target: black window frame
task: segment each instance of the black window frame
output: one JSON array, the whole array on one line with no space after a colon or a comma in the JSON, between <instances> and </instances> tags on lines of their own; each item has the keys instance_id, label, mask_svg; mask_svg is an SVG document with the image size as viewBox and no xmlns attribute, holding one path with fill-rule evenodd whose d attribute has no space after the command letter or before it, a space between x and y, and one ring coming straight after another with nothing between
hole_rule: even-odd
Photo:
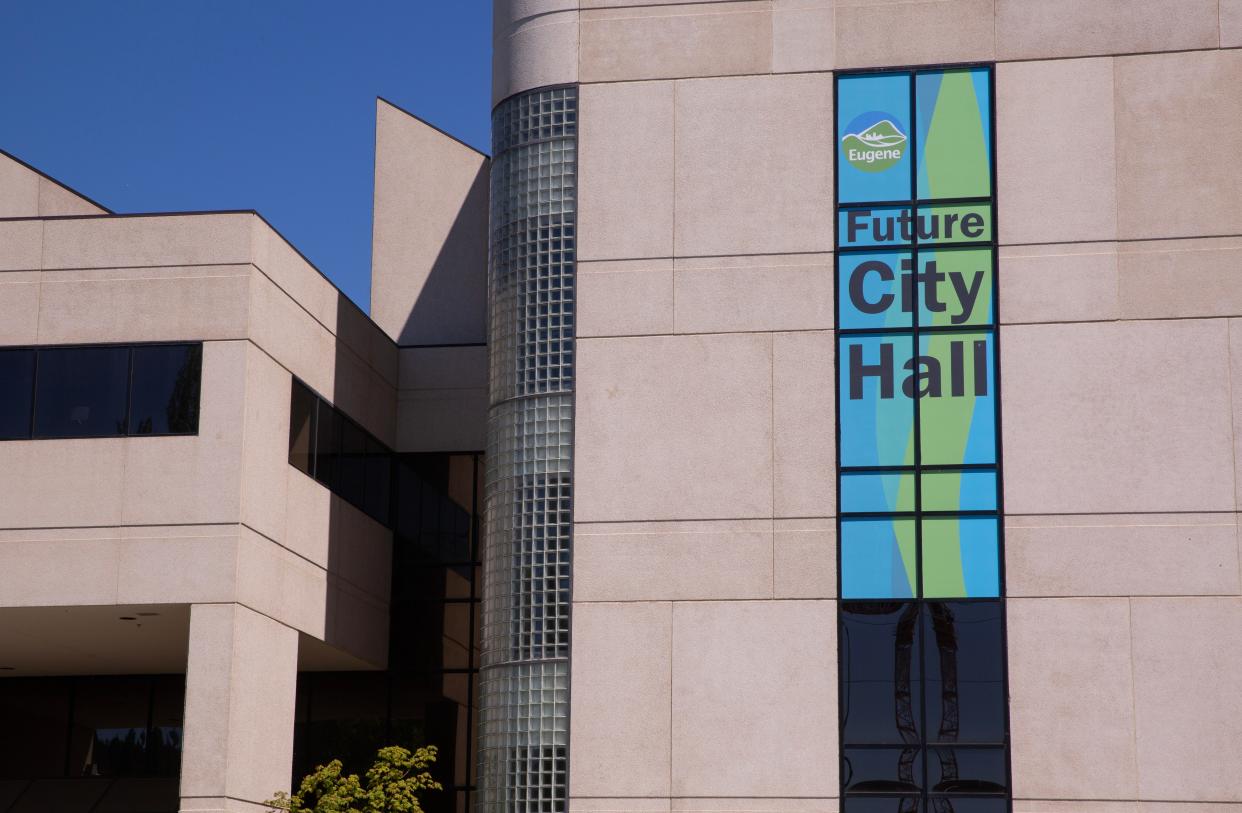
<instances>
[{"instance_id":1,"label":"black window frame","mask_svg":"<svg viewBox=\"0 0 1242 813\"><path fill-rule=\"evenodd\" d=\"M30 383L29 418L25 436L0 437L0 443L19 441L114 439L120 438L189 437L199 436L202 418L203 340L165 341L113 343L82 343L2 346L0 352L25 352L33 355L33 372ZM39 411L40 357L46 351L89 350L111 349L127 351L125 391L125 408L120 431L106 434L41 434L37 431ZM167 432L131 432L133 406L134 358L136 350L150 347L182 347L198 349L198 367L197 404L194 410L194 427L192 431Z\"/></svg>"}]
</instances>

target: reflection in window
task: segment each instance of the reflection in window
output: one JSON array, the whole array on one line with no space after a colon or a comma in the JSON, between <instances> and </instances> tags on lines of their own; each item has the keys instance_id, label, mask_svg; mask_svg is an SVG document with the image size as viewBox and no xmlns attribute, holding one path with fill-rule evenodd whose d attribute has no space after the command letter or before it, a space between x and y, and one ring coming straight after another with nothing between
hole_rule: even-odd
<instances>
[{"instance_id":1,"label":"reflection in window","mask_svg":"<svg viewBox=\"0 0 1242 813\"><path fill-rule=\"evenodd\" d=\"M393 455L388 448L337 409L318 396L300 381L294 379L291 391L289 453L289 463L384 525L390 523Z\"/></svg>"},{"instance_id":2,"label":"reflection in window","mask_svg":"<svg viewBox=\"0 0 1242 813\"><path fill-rule=\"evenodd\" d=\"M0 355L0 440L30 438L31 427L35 365L35 353L27 350L1 350Z\"/></svg>"},{"instance_id":3,"label":"reflection in window","mask_svg":"<svg viewBox=\"0 0 1242 813\"><path fill-rule=\"evenodd\" d=\"M129 349L122 347L45 348L38 352L38 367L36 377L36 408L34 436L44 438L71 437L96 437L126 434L126 395L129 378Z\"/></svg>"},{"instance_id":4,"label":"reflection in window","mask_svg":"<svg viewBox=\"0 0 1242 813\"><path fill-rule=\"evenodd\" d=\"M133 350L133 364L129 428L130 434L181 434L194 433L198 430L202 352L201 345L140 346Z\"/></svg>"}]
</instances>

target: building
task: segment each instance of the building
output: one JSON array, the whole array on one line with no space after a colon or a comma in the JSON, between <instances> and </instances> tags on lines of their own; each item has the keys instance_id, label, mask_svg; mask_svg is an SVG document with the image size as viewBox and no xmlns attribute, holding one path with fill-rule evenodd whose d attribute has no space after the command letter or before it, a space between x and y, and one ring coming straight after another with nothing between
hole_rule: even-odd
<instances>
[{"instance_id":1,"label":"building","mask_svg":"<svg viewBox=\"0 0 1242 813\"><path fill-rule=\"evenodd\" d=\"M378 110L372 323L252 213L116 217L18 163L4 164L0 245L4 386L27 381L33 408L5 407L0 527L0 645L4 715L23 715L1 763L26 767L0 787L0 810L149 810L252 811L300 764L385 737L439 740L450 754L454 806L493 813L676 811L779 813L1204 813L1242 808L1242 627L1236 379L1242 372L1242 6L1235 0L938 0L747 0L691 3L533 0L496 4L492 158L480 156L382 101ZM81 413L84 371L103 393Z\"/></svg>"}]
</instances>

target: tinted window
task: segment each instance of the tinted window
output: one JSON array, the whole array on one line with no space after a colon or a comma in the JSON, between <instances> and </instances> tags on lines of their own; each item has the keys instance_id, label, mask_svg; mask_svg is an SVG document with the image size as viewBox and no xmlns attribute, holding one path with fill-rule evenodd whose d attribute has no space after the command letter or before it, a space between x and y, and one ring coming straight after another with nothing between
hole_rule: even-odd
<instances>
[{"instance_id":1,"label":"tinted window","mask_svg":"<svg viewBox=\"0 0 1242 813\"><path fill-rule=\"evenodd\" d=\"M924 610L923 641L927 731L929 742L1004 743L1005 705L1003 663L1003 611L999 601L973 601L969 602L928 602Z\"/></svg>"},{"instance_id":2,"label":"tinted window","mask_svg":"<svg viewBox=\"0 0 1242 813\"><path fill-rule=\"evenodd\" d=\"M318 399L302 382L294 380L292 384L289 463L296 468L309 476L314 476L314 461L313 456L316 414Z\"/></svg>"},{"instance_id":3,"label":"tinted window","mask_svg":"<svg viewBox=\"0 0 1242 813\"><path fill-rule=\"evenodd\" d=\"M346 420L342 422L341 445L341 452L338 462L336 489L340 495L349 502L360 507L364 501L366 468L366 433L352 421Z\"/></svg>"},{"instance_id":4,"label":"tinted window","mask_svg":"<svg viewBox=\"0 0 1242 813\"><path fill-rule=\"evenodd\" d=\"M923 755L918 747L892 748L843 749L843 784L846 792L867 793L918 793L923 786Z\"/></svg>"},{"instance_id":5,"label":"tinted window","mask_svg":"<svg viewBox=\"0 0 1242 813\"><path fill-rule=\"evenodd\" d=\"M99 437L125 434L130 351L127 347L46 348L39 352L36 402L35 437Z\"/></svg>"},{"instance_id":6,"label":"tinted window","mask_svg":"<svg viewBox=\"0 0 1242 813\"><path fill-rule=\"evenodd\" d=\"M844 799L842 806L843 813L921 813L924 809L920 799L916 797L884 798L853 797Z\"/></svg>"},{"instance_id":7,"label":"tinted window","mask_svg":"<svg viewBox=\"0 0 1242 813\"><path fill-rule=\"evenodd\" d=\"M963 794L980 793L1004 793L1007 785L1006 775L1005 752L1003 748L941 748L932 748L927 755L928 786L931 791L937 792Z\"/></svg>"},{"instance_id":8,"label":"tinted window","mask_svg":"<svg viewBox=\"0 0 1242 813\"><path fill-rule=\"evenodd\" d=\"M368 436L366 458L366 491L363 509L373 518L382 523L387 524L389 519L389 507L392 464L392 456L385 447L372 437Z\"/></svg>"},{"instance_id":9,"label":"tinted window","mask_svg":"<svg viewBox=\"0 0 1242 813\"><path fill-rule=\"evenodd\" d=\"M316 479L332 490L337 490L337 467L339 459L344 421L340 413L325 404L321 404L316 429L315 472Z\"/></svg>"},{"instance_id":10,"label":"tinted window","mask_svg":"<svg viewBox=\"0 0 1242 813\"><path fill-rule=\"evenodd\" d=\"M918 607L915 603L893 602L847 602L842 605L841 622L842 650L842 690L843 738L845 744L901 744L919 741L921 732L920 661L918 654Z\"/></svg>"},{"instance_id":11,"label":"tinted window","mask_svg":"<svg viewBox=\"0 0 1242 813\"><path fill-rule=\"evenodd\" d=\"M2 350L0 354L0 440L30 437L31 431L31 415L34 386L35 354L30 350Z\"/></svg>"},{"instance_id":12,"label":"tinted window","mask_svg":"<svg viewBox=\"0 0 1242 813\"><path fill-rule=\"evenodd\" d=\"M202 355L201 345L176 345L138 347L134 348L129 427L130 434L188 434L197 432L198 428Z\"/></svg>"}]
</instances>

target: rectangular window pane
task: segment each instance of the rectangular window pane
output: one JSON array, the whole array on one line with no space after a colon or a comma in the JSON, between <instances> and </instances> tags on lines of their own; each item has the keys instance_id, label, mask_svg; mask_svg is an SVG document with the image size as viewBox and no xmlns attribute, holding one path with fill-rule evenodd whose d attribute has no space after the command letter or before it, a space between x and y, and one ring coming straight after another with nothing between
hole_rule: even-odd
<instances>
[{"instance_id":1,"label":"rectangular window pane","mask_svg":"<svg viewBox=\"0 0 1242 813\"><path fill-rule=\"evenodd\" d=\"M202 345L188 345L136 347L133 351L133 375L131 387L129 430L131 434L192 434L198 431L202 358Z\"/></svg>"},{"instance_id":2,"label":"rectangular window pane","mask_svg":"<svg viewBox=\"0 0 1242 813\"><path fill-rule=\"evenodd\" d=\"M995 368L994 335L988 332L975 332L922 334L919 339L920 399L919 405L922 446L922 465L996 464Z\"/></svg>"},{"instance_id":3,"label":"rectangular window pane","mask_svg":"<svg viewBox=\"0 0 1242 813\"><path fill-rule=\"evenodd\" d=\"M838 269L840 282L838 324L842 329L877 329L908 328L912 327L913 269L912 253L905 251L878 251L874 252L842 253L839 258Z\"/></svg>"},{"instance_id":4,"label":"rectangular window pane","mask_svg":"<svg viewBox=\"0 0 1242 813\"><path fill-rule=\"evenodd\" d=\"M918 195L919 199L936 199L970 197L987 197L991 195L991 136L989 72L986 68L939 71L919 74L916 78L917 109Z\"/></svg>"},{"instance_id":5,"label":"rectangular window pane","mask_svg":"<svg viewBox=\"0 0 1242 813\"><path fill-rule=\"evenodd\" d=\"M35 354L33 350L0 350L0 440L28 438L31 433L32 411L34 388Z\"/></svg>"},{"instance_id":6,"label":"rectangular window pane","mask_svg":"<svg viewBox=\"0 0 1242 813\"><path fill-rule=\"evenodd\" d=\"M881 599L913 597L916 580L916 522L912 519L842 519L840 523L841 595L842 599Z\"/></svg>"},{"instance_id":7,"label":"rectangular window pane","mask_svg":"<svg viewBox=\"0 0 1242 813\"><path fill-rule=\"evenodd\" d=\"M340 413L320 399L316 426L315 471L316 479L330 489L335 490L338 479L337 469L340 455L344 420Z\"/></svg>"},{"instance_id":8,"label":"rectangular window pane","mask_svg":"<svg viewBox=\"0 0 1242 813\"><path fill-rule=\"evenodd\" d=\"M96 437L124 435L128 426L126 421L130 350L126 347L46 348L39 351L34 436L47 438L62 437Z\"/></svg>"},{"instance_id":9,"label":"rectangular window pane","mask_svg":"<svg viewBox=\"0 0 1242 813\"><path fill-rule=\"evenodd\" d=\"M921 733L922 706L919 682L922 673L919 646L920 631L918 606L911 602L844 602L841 607L842 744L847 745L883 744L902 745L919 740Z\"/></svg>"},{"instance_id":10,"label":"rectangular window pane","mask_svg":"<svg viewBox=\"0 0 1242 813\"><path fill-rule=\"evenodd\" d=\"M916 227L919 243L925 245L983 242L991 242L993 238L991 203L949 205L919 206Z\"/></svg>"},{"instance_id":11,"label":"rectangular window pane","mask_svg":"<svg viewBox=\"0 0 1242 813\"><path fill-rule=\"evenodd\" d=\"M960 248L935 250L925 249L919 252L920 283L918 287L919 315L919 327L991 326L993 321L993 250L985 248Z\"/></svg>"},{"instance_id":12,"label":"rectangular window pane","mask_svg":"<svg viewBox=\"0 0 1242 813\"><path fill-rule=\"evenodd\" d=\"M840 480L840 503L842 513L889 513L914 511L914 491L915 479L913 473L842 473Z\"/></svg>"},{"instance_id":13,"label":"rectangular window pane","mask_svg":"<svg viewBox=\"0 0 1242 813\"><path fill-rule=\"evenodd\" d=\"M934 471L921 474L922 510L927 511L995 511L998 506L998 493L997 474L995 470L967 470L963 471Z\"/></svg>"},{"instance_id":14,"label":"rectangular window pane","mask_svg":"<svg viewBox=\"0 0 1242 813\"><path fill-rule=\"evenodd\" d=\"M908 200L911 196L910 113L910 76L903 74L879 74L842 77L837 81L837 117L838 145L837 178L838 198L841 203L855 202Z\"/></svg>"},{"instance_id":15,"label":"rectangular window pane","mask_svg":"<svg viewBox=\"0 0 1242 813\"><path fill-rule=\"evenodd\" d=\"M840 367L839 397L840 408L841 466L889 466L914 465L913 424L913 383L911 379L913 342L910 335L875 336L846 336L839 339Z\"/></svg>"},{"instance_id":16,"label":"rectangular window pane","mask_svg":"<svg viewBox=\"0 0 1242 813\"><path fill-rule=\"evenodd\" d=\"M291 394L290 419L289 463L296 468L309 476L314 476L314 460L313 455L315 439L317 396L299 381L293 380Z\"/></svg>"},{"instance_id":17,"label":"rectangular window pane","mask_svg":"<svg viewBox=\"0 0 1242 813\"><path fill-rule=\"evenodd\" d=\"M843 813L921 813L924 809L920 797L880 797L856 796L843 799L842 804Z\"/></svg>"},{"instance_id":18,"label":"rectangular window pane","mask_svg":"<svg viewBox=\"0 0 1242 813\"><path fill-rule=\"evenodd\" d=\"M928 741L935 743L1003 743L1005 734L1005 707L1003 637L1004 611L999 601L927 602L924 613L922 641L926 687Z\"/></svg>"},{"instance_id":19,"label":"rectangular window pane","mask_svg":"<svg viewBox=\"0 0 1242 813\"><path fill-rule=\"evenodd\" d=\"M922 520L922 558L923 594L925 598L994 597L999 596L999 520L995 517L937 517Z\"/></svg>"},{"instance_id":20,"label":"rectangular window pane","mask_svg":"<svg viewBox=\"0 0 1242 813\"><path fill-rule=\"evenodd\" d=\"M1004 748L932 748L927 755L928 785L931 792L965 794L991 794L1004 793L1007 788Z\"/></svg>"},{"instance_id":21,"label":"rectangular window pane","mask_svg":"<svg viewBox=\"0 0 1242 813\"><path fill-rule=\"evenodd\" d=\"M923 784L923 755L917 746L887 749L867 748L843 749L844 790L848 793L919 793Z\"/></svg>"},{"instance_id":22,"label":"rectangular window pane","mask_svg":"<svg viewBox=\"0 0 1242 813\"><path fill-rule=\"evenodd\" d=\"M357 425L347 419L342 422L341 456L339 457L335 489L341 497L360 508L364 503L366 467L366 433Z\"/></svg>"},{"instance_id":23,"label":"rectangular window pane","mask_svg":"<svg viewBox=\"0 0 1242 813\"><path fill-rule=\"evenodd\" d=\"M365 497L363 508L366 513L383 524L388 524L391 482L392 456L389 450L372 437L368 435L366 446Z\"/></svg>"},{"instance_id":24,"label":"rectangular window pane","mask_svg":"<svg viewBox=\"0 0 1242 813\"><path fill-rule=\"evenodd\" d=\"M911 245L915 233L914 222L909 205L883 207L859 207L841 210L838 214L838 241L841 248L880 247Z\"/></svg>"}]
</instances>

